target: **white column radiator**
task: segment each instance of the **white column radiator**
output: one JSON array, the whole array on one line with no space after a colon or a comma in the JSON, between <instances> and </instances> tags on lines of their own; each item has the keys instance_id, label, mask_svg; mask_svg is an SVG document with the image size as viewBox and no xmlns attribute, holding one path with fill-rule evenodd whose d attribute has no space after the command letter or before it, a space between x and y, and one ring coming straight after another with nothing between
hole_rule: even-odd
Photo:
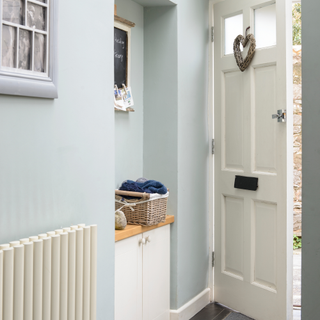
<instances>
[{"instance_id":1,"label":"white column radiator","mask_svg":"<svg viewBox=\"0 0 320 320\"><path fill-rule=\"evenodd\" d=\"M87 226L81 224L32 237L11 242L0 246L0 320L96 320L96 297L97 275L97 225Z\"/></svg>"}]
</instances>

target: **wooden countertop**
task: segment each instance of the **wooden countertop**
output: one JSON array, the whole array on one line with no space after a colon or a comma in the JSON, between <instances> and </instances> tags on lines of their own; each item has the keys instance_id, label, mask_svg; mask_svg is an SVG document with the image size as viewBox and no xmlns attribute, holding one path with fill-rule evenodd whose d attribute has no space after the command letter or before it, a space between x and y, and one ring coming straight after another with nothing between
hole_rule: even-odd
<instances>
[{"instance_id":1,"label":"wooden countertop","mask_svg":"<svg viewBox=\"0 0 320 320\"><path fill-rule=\"evenodd\" d=\"M165 222L157 225L151 226L128 225L127 225L124 230L115 230L115 242L134 236L142 233L151 230L170 224L174 222L174 216L167 216Z\"/></svg>"}]
</instances>

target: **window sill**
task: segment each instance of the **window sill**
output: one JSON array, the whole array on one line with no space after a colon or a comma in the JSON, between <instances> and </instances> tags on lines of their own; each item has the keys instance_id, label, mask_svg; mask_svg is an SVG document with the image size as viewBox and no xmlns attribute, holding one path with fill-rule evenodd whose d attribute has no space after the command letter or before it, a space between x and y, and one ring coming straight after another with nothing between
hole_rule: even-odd
<instances>
[{"instance_id":1,"label":"window sill","mask_svg":"<svg viewBox=\"0 0 320 320\"><path fill-rule=\"evenodd\" d=\"M8 76L0 75L0 94L11 95L32 97L53 99L58 98L58 94L56 82L52 81L47 81L32 79L20 78L12 76Z\"/></svg>"}]
</instances>

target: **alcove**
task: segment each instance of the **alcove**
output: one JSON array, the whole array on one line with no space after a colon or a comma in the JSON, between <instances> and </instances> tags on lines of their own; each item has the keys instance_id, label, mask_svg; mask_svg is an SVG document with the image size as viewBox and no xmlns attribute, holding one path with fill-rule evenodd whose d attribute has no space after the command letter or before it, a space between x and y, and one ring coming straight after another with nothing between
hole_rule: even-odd
<instances>
[{"instance_id":1,"label":"alcove","mask_svg":"<svg viewBox=\"0 0 320 320\"><path fill-rule=\"evenodd\" d=\"M176 217L171 227L170 287L171 310L177 310L207 288L209 247L207 233L208 224L207 213L207 187L208 172L207 167L209 144L207 129L208 65L209 25L208 2L192 0L171 1L167 0L116 0L118 15L137 24L132 29L131 83L135 113L119 112L115 113L115 187L119 187L123 180L142 176L163 182L170 190L167 213Z\"/></svg>"},{"instance_id":2,"label":"alcove","mask_svg":"<svg viewBox=\"0 0 320 320\"><path fill-rule=\"evenodd\" d=\"M173 1L165 0L116 0L117 10L117 15L136 23L131 33L131 84L133 96L135 103L134 108L136 112L115 112L115 188L119 187L124 180L137 178L141 176L163 182L170 190L167 208L167 214L176 216L178 211L178 19L177 6ZM175 270L177 266L176 242L177 236L176 230L177 223L172 228L171 256L170 260L171 270ZM171 308L177 309L177 293L175 272L171 272Z\"/></svg>"},{"instance_id":3,"label":"alcove","mask_svg":"<svg viewBox=\"0 0 320 320\"><path fill-rule=\"evenodd\" d=\"M142 176L166 182L170 188L175 180L171 173L172 165L176 166L176 158L177 120L177 25L176 2L168 0L115 0L118 16L133 22L135 26L131 31L131 61L130 80L134 102L135 113L115 112L115 187L118 188L124 180L137 178Z\"/></svg>"}]
</instances>

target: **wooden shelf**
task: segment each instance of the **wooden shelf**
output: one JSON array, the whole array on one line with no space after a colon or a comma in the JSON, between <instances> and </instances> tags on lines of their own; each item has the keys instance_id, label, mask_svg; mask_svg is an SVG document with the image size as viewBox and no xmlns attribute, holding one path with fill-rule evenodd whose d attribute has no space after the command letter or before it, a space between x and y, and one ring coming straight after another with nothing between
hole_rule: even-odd
<instances>
[{"instance_id":1,"label":"wooden shelf","mask_svg":"<svg viewBox=\"0 0 320 320\"><path fill-rule=\"evenodd\" d=\"M134 23L130 21L120 17L115 14L114 17L114 21L117 21L126 25L132 28L133 27L135 27L135 23Z\"/></svg>"},{"instance_id":2,"label":"wooden shelf","mask_svg":"<svg viewBox=\"0 0 320 320\"><path fill-rule=\"evenodd\" d=\"M143 6L143 7L147 7L164 6L162 7L168 6L172 6L177 5L177 0L132 0L135 2Z\"/></svg>"},{"instance_id":3,"label":"wooden shelf","mask_svg":"<svg viewBox=\"0 0 320 320\"><path fill-rule=\"evenodd\" d=\"M115 111L124 112L135 112L135 110L133 108L129 107L125 110L121 110L121 109L114 108Z\"/></svg>"},{"instance_id":4,"label":"wooden shelf","mask_svg":"<svg viewBox=\"0 0 320 320\"><path fill-rule=\"evenodd\" d=\"M170 224L174 222L174 216L167 216L165 222L157 225L151 226L128 225L127 225L124 230L115 230L115 242L140 234L166 225Z\"/></svg>"}]
</instances>

